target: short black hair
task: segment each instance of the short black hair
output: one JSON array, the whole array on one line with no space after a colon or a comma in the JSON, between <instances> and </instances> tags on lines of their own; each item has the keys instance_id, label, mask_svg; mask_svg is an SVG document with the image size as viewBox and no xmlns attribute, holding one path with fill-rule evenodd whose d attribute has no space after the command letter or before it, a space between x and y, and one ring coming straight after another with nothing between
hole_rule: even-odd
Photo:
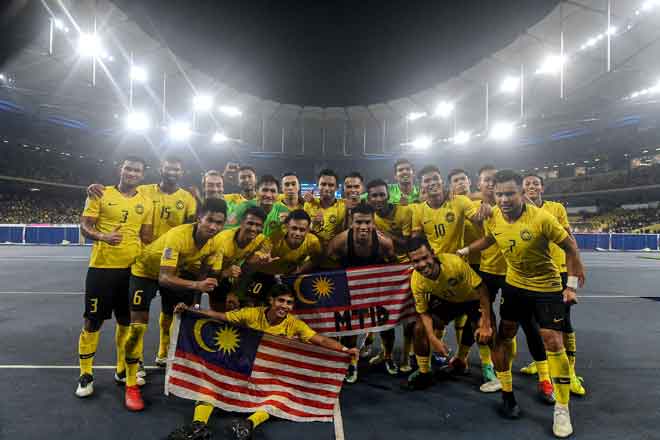
<instances>
[{"instance_id":1,"label":"short black hair","mask_svg":"<svg viewBox=\"0 0 660 440\"><path fill-rule=\"evenodd\" d=\"M382 179L374 179L367 183L367 192L368 192L373 188L381 186L384 186L386 189L386 191L389 195L389 191L387 183Z\"/></svg>"},{"instance_id":2,"label":"short black hair","mask_svg":"<svg viewBox=\"0 0 660 440\"><path fill-rule=\"evenodd\" d=\"M414 170L414 166L410 160L406 158L400 158L396 160L394 164L394 172L396 172L399 165L406 164L410 165L412 169L413 168Z\"/></svg>"},{"instance_id":3,"label":"short black hair","mask_svg":"<svg viewBox=\"0 0 660 440\"><path fill-rule=\"evenodd\" d=\"M227 205L224 199L206 199L200 206L198 210L198 216L201 217L209 213L223 213L226 219L227 213Z\"/></svg>"},{"instance_id":4,"label":"short black hair","mask_svg":"<svg viewBox=\"0 0 660 440\"><path fill-rule=\"evenodd\" d=\"M359 178L361 183L365 181L364 180L363 176L359 173L360 172L354 171L349 173L344 177L344 181L349 178Z\"/></svg>"},{"instance_id":5,"label":"short black hair","mask_svg":"<svg viewBox=\"0 0 660 440\"><path fill-rule=\"evenodd\" d=\"M180 157L172 154L168 154L161 159L161 164L165 162L176 163L183 165L184 163L183 159Z\"/></svg>"},{"instance_id":6,"label":"short black hair","mask_svg":"<svg viewBox=\"0 0 660 440\"><path fill-rule=\"evenodd\" d=\"M465 174L469 179L469 176L467 172L463 169L455 168L457 169L453 169L450 171L449 172L447 176L447 180L450 182L452 177L456 175L463 174Z\"/></svg>"},{"instance_id":7,"label":"short black hair","mask_svg":"<svg viewBox=\"0 0 660 440\"><path fill-rule=\"evenodd\" d=\"M523 180L527 178L528 177L533 177L539 179L541 183L541 186L544 186L544 179L540 175L531 173L529 173L523 176Z\"/></svg>"},{"instance_id":8,"label":"short black hair","mask_svg":"<svg viewBox=\"0 0 660 440\"><path fill-rule=\"evenodd\" d=\"M311 224L311 218L307 212L302 209L295 209L289 213L284 222L286 224L287 224L292 220L305 220L309 223Z\"/></svg>"},{"instance_id":9,"label":"short black hair","mask_svg":"<svg viewBox=\"0 0 660 440\"><path fill-rule=\"evenodd\" d=\"M522 182L523 180L522 176L513 170L509 169L499 170L495 175L495 184L513 181L519 186L522 186Z\"/></svg>"},{"instance_id":10,"label":"short black hair","mask_svg":"<svg viewBox=\"0 0 660 440\"><path fill-rule=\"evenodd\" d=\"M241 223L244 219L246 219L248 215L252 215L259 218L265 223L266 215L265 211L261 207L257 206L253 206L248 208L247 208L243 215L241 219Z\"/></svg>"},{"instance_id":11,"label":"short black hair","mask_svg":"<svg viewBox=\"0 0 660 440\"><path fill-rule=\"evenodd\" d=\"M483 166L478 170L478 176L481 176L482 173L486 171L497 171L497 169L494 165L488 164Z\"/></svg>"},{"instance_id":12,"label":"short black hair","mask_svg":"<svg viewBox=\"0 0 660 440\"><path fill-rule=\"evenodd\" d=\"M254 167L247 165L243 165L239 167L238 171L239 173L242 171L250 171L255 174L256 177L257 173L256 170Z\"/></svg>"},{"instance_id":13,"label":"short black hair","mask_svg":"<svg viewBox=\"0 0 660 440\"><path fill-rule=\"evenodd\" d=\"M279 183L277 179L273 176L269 174L261 175L257 183L257 188L258 188L265 184L274 184L276 185L278 192L279 190Z\"/></svg>"},{"instance_id":14,"label":"short black hair","mask_svg":"<svg viewBox=\"0 0 660 440\"><path fill-rule=\"evenodd\" d=\"M442 175L442 174L437 166L433 165L427 165L420 170L417 175L419 179L421 179L423 175L436 172Z\"/></svg>"},{"instance_id":15,"label":"short black hair","mask_svg":"<svg viewBox=\"0 0 660 440\"><path fill-rule=\"evenodd\" d=\"M318 176L318 179L316 180L320 180L321 177L325 176L329 176L334 177L337 183L339 182L339 178L337 174L331 169L326 168L326 169L321 170Z\"/></svg>"},{"instance_id":16,"label":"short black hair","mask_svg":"<svg viewBox=\"0 0 660 440\"><path fill-rule=\"evenodd\" d=\"M292 289L292 288L285 284L281 283L276 283L269 289L268 294L269 297L276 298L280 296L291 296L295 301L296 295Z\"/></svg>"},{"instance_id":17,"label":"short black hair","mask_svg":"<svg viewBox=\"0 0 660 440\"><path fill-rule=\"evenodd\" d=\"M146 169L147 165L146 160L141 157L134 155L129 155L124 157L120 163L120 167L124 165L127 162L137 162L142 164L144 169Z\"/></svg>"},{"instance_id":18,"label":"short black hair","mask_svg":"<svg viewBox=\"0 0 660 440\"><path fill-rule=\"evenodd\" d=\"M375 213L375 211L373 207L364 202L360 202L358 205L351 210L351 215L358 214L364 214L369 215L373 217Z\"/></svg>"},{"instance_id":19,"label":"short black hair","mask_svg":"<svg viewBox=\"0 0 660 440\"><path fill-rule=\"evenodd\" d=\"M223 181L224 184L224 177L223 177L221 172L217 170L212 170L214 169L210 170L209 170L204 173L202 179L202 185L204 185L208 176L220 177Z\"/></svg>"},{"instance_id":20,"label":"short black hair","mask_svg":"<svg viewBox=\"0 0 660 440\"><path fill-rule=\"evenodd\" d=\"M296 177L296 180L297 178L299 182L300 181L299 177L295 172L291 171L287 172L286 171L283 175L282 173L281 179L291 176Z\"/></svg>"},{"instance_id":21,"label":"short black hair","mask_svg":"<svg viewBox=\"0 0 660 440\"><path fill-rule=\"evenodd\" d=\"M426 237L422 235L417 235L412 237L407 241L406 246L406 252L409 253L417 250L424 246L430 251L433 252L433 250L428 241Z\"/></svg>"}]
</instances>

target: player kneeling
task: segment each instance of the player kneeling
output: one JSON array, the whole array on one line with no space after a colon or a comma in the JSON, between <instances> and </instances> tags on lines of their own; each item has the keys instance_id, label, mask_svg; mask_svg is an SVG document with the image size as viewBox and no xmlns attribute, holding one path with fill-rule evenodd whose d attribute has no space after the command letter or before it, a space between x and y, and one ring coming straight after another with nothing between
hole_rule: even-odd
<instances>
[{"instance_id":1,"label":"player kneeling","mask_svg":"<svg viewBox=\"0 0 660 440\"><path fill-rule=\"evenodd\" d=\"M261 331L268 334L300 339L302 341L334 350L347 352L355 358L359 353L357 348L347 348L337 341L318 334L305 323L291 314L295 304L295 294L286 286L277 283L270 291L269 305L262 307L248 307L223 313L211 310L195 311L210 318L226 321ZM169 435L168 440L208 439L211 435L207 426L208 420L213 410L213 406L207 403L200 403L196 406L193 424L177 429ZM244 440L252 438L252 432L256 427L270 418L269 414L264 411L257 411L246 419L232 419L227 438L239 440ZM179 313L188 309L187 304L179 303L174 312Z\"/></svg>"},{"instance_id":2,"label":"player kneeling","mask_svg":"<svg viewBox=\"0 0 660 440\"><path fill-rule=\"evenodd\" d=\"M475 335L479 345L486 348L493 334L491 302L488 292L480 277L474 271L462 258L451 254L434 254L427 240L423 236L410 239L408 246L408 256L415 269L411 279L411 286L418 318L415 327L414 347L419 369L409 376L408 387L413 390L427 388L433 383L429 363L429 354L431 348L444 356L448 355L447 347L435 333L435 329L443 330L447 323L463 315L468 315L468 323L462 335L461 346L457 355L450 363L457 370L466 369L469 348L475 343Z\"/></svg>"}]
</instances>

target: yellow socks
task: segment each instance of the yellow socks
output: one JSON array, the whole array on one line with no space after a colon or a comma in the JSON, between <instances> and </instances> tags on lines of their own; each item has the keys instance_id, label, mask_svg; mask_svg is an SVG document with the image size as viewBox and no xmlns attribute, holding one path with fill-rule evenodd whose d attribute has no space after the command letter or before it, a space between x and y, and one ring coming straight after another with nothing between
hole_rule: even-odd
<instances>
[{"instance_id":1,"label":"yellow socks","mask_svg":"<svg viewBox=\"0 0 660 440\"><path fill-rule=\"evenodd\" d=\"M201 422L207 424L210 417L212 413L214 408L212 404L204 402L197 402L195 407L193 421L196 422Z\"/></svg>"},{"instance_id":2,"label":"yellow socks","mask_svg":"<svg viewBox=\"0 0 660 440\"><path fill-rule=\"evenodd\" d=\"M463 329L467 321L467 315L462 315L454 320L454 324L456 340L457 347L460 347L461 343L462 333L463 335Z\"/></svg>"},{"instance_id":3,"label":"yellow socks","mask_svg":"<svg viewBox=\"0 0 660 440\"><path fill-rule=\"evenodd\" d=\"M147 330L147 324L143 323L131 323L128 337L125 344L126 354L126 386L137 386L137 373L141 356L143 349L144 335Z\"/></svg>"},{"instance_id":4,"label":"yellow socks","mask_svg":"<svg viewBox=\"0 0 660 440\"><path fill-rule=\"evenodd\" d=\"M502 372L496 371L497 378L498 378L502 386L502 391L505 392L512 392L512 374L511 370L509 370Z\"/></svg>"},{"instance_id":5,"label":"yellow socks","mask_svg":"<svg viewBox=\"0 0 660 440\"><path fill-rule=\"evenodd\" d=\"M253 425L253 428L257 428L256 427L264 422L270 418L269 414L264 411L258 411L248 417L248 420L252 421Z\"/></svg>"},{"instance_id":6,"label":"yellow socks","mask_svg":"<svg viewBox=\"0 0 660 440\"><path fill-rule=\"evenodd\" d=\"M168 315L161 312L159 318L159 345L157 357L161 358L165 358L167 357L170 341L170 330L173 319L173 315Z\"/></svg>"},{"instance_id":7,"label":"yellow socks","mask_svg":"<svg viewBox=\"0 0 660 440\"><path fill-rule=\"evenodd\" d=\"M570 393L570 377L569 362L565 350L563 350L556 352L547 352L548 358L548 362L554 386L556 401L561 404L566 405L569 403Z\"/></svg>"},{"instance_id":8,"label":"yellow socks","mask_svg":"<svg viewBox=\"0 0 660 440\"><path fill-rule=\"evenodd\" d=\"M87 374L92 374L94 357L98 344L100 333L100 331L93 332L89 332L83 329L80 334L79 339L79 348L78 346L79 353L80 375Z\"/></svg>"},{"instance_id":9,"label":"yellow socks","mask_svg":"<svg viewBox=\"0 0 660 440\"><path fill-rule=\"evenodd\" d=\"M492 366L493 364L491 356L491 350L489 346L487 345L478 345L479 350L479 354L482 367L485 366Z\"/></svg>"},{"instance_id":10,"label":"yellow socks","mask_svg":"<svg viewBox=\"0 0 660 440\"><path fill-rule=\"evenodd\" d=\"M116 369L117 373L121 373L126 370L125 355L125 347L129 332L129 326L125 326L117 324L115 331L116 358Z\"/></svg>"},{"instance_id":11,"label":"yellow socks","mask_svg":"<svg viewBox=\"0 0 660 440\"><path fill-rule=\"evenodd\" d=\"M548 361L547 360L545 361L536 361L535 363L537 368L538 378L539 382L550 381L550 373Z\"/></svg>"},{"instance_id":12,"label":"yellow socks","mask_svg":"<svg viewBox=\"0 0 660 440\"><path fill-rule=\"evenodd\" d=\"M459 347L458 351L456 355L457 358L462 360L466 362L467 364L467 359L471 346L459 345Z\"/></svg>"},{"instance_id":13,"label":"yellow socks","mask_svg":"<svg viewBox=\"0 0 660 440\"><path fill-rule=\"evenodd\" d=\"M429 356L425 356L415 355L419 371L422 373L429 373L430 371L430 358Z\"/></svg>"},{"instance_id":14,"label":"yellow socks","mask_svg":"<svg viewBox=\"0 0 660 440\"><path fill-rule=\"evenodd\" d=\"M570 333L563 333L564 344L570 367L571 367L571 373L574 374L575 365L576 359L576 338L575 332Z\"/></svg>"}]
</instances>

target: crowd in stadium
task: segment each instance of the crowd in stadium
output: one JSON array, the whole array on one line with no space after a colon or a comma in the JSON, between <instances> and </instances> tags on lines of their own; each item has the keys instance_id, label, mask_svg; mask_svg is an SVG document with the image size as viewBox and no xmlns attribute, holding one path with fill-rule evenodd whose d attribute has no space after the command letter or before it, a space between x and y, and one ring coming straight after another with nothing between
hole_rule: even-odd
<instances>
[{"instance_id":1,"label":"crowd in stadium","mask_svg":"<svg viewBox=\"0 0 660 440\"><path fill-rule=\"evenodd\" d=\"M22 192L20 193L0 193L0 223L5 224L77 224L80 220L80 215L82 212L81 197L43 196L35 192L28 193Z\"/></svg>"}]
</instances>

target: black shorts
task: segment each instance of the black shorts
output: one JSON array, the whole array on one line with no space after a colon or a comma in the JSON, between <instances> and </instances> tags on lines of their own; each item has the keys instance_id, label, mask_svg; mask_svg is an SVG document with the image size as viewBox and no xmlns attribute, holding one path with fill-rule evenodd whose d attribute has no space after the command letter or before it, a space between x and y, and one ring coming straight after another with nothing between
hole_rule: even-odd
<instances>
[{"instance_id":1,"label":"black shorts","mask_svg":"<svg viewBox=\"0 0 660 440\"><path fill-rule=\"evenodd\" d=\"M152 301L155 297L159 289L158 282L154 280L137 276L131 274L129 283L130 301L130 311L144 311L148 312Z\"/></svg>"},{"instance_id":2,"label":"black shorts","mask_svg":"<svg viewBox=\"0 0 660 440\"><path fill-rule=\"evenodd\" d=\"M88 268L85 283L85 311L83 316L89 320L100 321L111 319L113 311L118 324L126 325L130 324L129 301L129 288L130 268L120 269Z\"/></svg>"},{"instance_id":3,"label":"black shorts","mask_svg":"<svg viewBox=\"0 0 660 440\"><path fill-rule=\"evenodd\" d=\"M278 282L274 275L257 272L251 274L241 276L237 283L231 288L230 292L236 295L243 306L255 306L266 305L268 301L270 289Z\"/></svg>"},{"instance_id":4,"label":"black shorts","mask_svg":"<svg viewBox=\"0 0 660 440\"><path fill-rule=\"evenodd\" d=\"M569 306L563 302L563 298L561 291L551 292L537 292L524 289L505 284L501 299L500 314L502 320L517 322L528 320L533 320L537 322L540 328L560 331L564 331L565 325L569 315Z\"/></svg>"},{"instance_id":5,"label":"black shorts","mask_svg":"<svg viewBox=\"0 0 660 440\"><path fill-rule=\"evenodd\" d=\"M568 306L567 316L565 322L564 328L562 331L565 333L573 333L574 331L571 320L571 305ZM566 289L567 285L567 280L568 276L567 272L561 272L560 277L561 275L562 285L562 289Z\"/></svg>"},{"instance_id":6,"label":"black shorts","mask_svg":"<svg viewBox=\"0 0 660 440\"><path fill-rule=\"evenodd\" d=\"M163 314L170 315L174 315L174 309L178 303L184 303L188 306L192 306L195 302L197 291L191 290L176 290L167 288L160 286L159 291L161 298L161 309Z\"/></svg>"},{"instance_id":7,"label":"black shorts","mask_svg":"<svg viewBox=\"0 0 660 440\"><path fill-rule=\"evenodd\" d=\"M484 272L478 272L481 278L489 293L491 304L495 301L499 290L504 291L505 281L505 275L497 275Z\"/></svg>"},{"instance_id":8,"label":"black shorts","mask_svg":"<svg viewBox=\"0 0 660 440\"><path fill-rule=\"evenodd\" d=\"M481 316L480 307L480 303L478 300L458 303L449 302L433 296L429 300L428 313L434 318L434 322L444 325L464 315L467 315L470 322L478 322Z\"/></svg>"}]
</instances>

